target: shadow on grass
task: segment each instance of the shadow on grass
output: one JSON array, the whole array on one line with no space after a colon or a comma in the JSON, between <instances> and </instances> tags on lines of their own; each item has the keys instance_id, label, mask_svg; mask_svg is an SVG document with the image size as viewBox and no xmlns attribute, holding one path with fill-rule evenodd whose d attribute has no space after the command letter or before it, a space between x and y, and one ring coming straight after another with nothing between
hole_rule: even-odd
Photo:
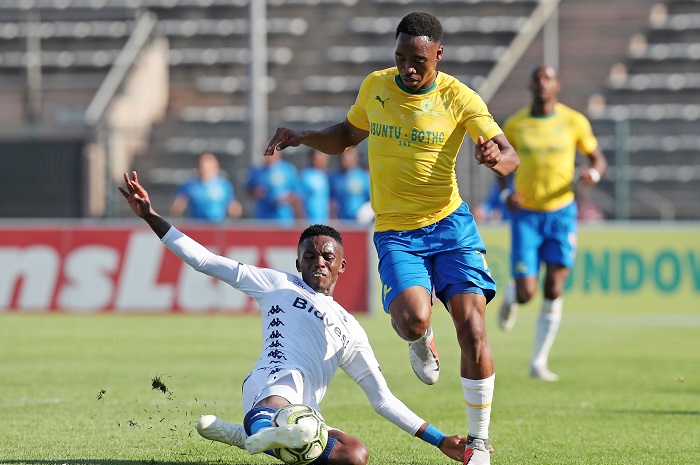
<instances>
[{"instance_id":1,"label":"shadow on grass","mask_svg":"<svg viewBox=\"0 0 700 465\"><path fill-rule=\"evenodd\" d=\"M626 414L649 415L660 415L683 416L700 416L700 411L691 411L669 410L610 410L609 413L620 414Z\"/></svg>"},{"instance_id":2,"label":"shadow on grass","mask_svg":"<svg viewBox=\"0 0 700 465\"><path fill-rule=\"evenodd\" d=\"M0 459L0 465L220 465L224 464L233 465L234 462L221 460L187 461L139 460L115 460L101 459L97 460L81 459L53 460L14 460ZM236 462L235 465L254 465L253 463L241 462ZM260 462L255 462L256 465Z\"/></svg>"}]
</instances>

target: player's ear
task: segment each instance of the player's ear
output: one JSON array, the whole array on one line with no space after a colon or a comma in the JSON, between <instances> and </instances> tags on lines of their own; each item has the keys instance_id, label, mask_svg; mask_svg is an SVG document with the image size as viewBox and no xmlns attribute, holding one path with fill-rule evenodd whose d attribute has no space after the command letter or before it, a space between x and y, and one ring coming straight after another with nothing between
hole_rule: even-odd
<instances>
[{"instance_id":1,"label":"player's ear","mask_svg":"<svg viewBox=\"0 0 700 465\"><path fill-rule=\"evenodd\" d=\"M344 272L346 268L346 260L344 259L342 259L340 266L338 270L338 272L339 274Z\"/></svg>"},{"instance_id":2,"label":"player's ear","mask_svg":"<svg viewBox=\"0 0 700 465\"><path fill-rule=\"evenodd\" d=\"M296 270L299 272L301 272L301 268L298 257L295 261Z\"/></svg>"},{"instance_id":3,"label":"player's ear","mask_svg":"<svg viewBox=\"0 0 700 465\"><path fill-rule=\"evenodd\" d=\"M443 54L444 50L442 45L440 45L437 51L436 56L436 61L439 62L441 61Z\"/></svg>"}]
</instances>

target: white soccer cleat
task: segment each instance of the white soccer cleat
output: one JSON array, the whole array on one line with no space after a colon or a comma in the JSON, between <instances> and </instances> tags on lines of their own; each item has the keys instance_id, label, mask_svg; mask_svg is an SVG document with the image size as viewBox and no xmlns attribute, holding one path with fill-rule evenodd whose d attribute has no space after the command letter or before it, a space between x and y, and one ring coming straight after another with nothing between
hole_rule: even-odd
<instances>
[{"instance_id":1,"label":"white soccer cleat","mask_svg":"<svg viewBox=\"0 0 700 465\"><path fill-rule=\"evenodd\" d=\"M500 328L506 332L512 330L515 324L517 318L518 308L518 304L514 302L504 299L501 305L498 315L498 321Z\"/></svg>"},{"instance_id":2,"label":"white soccer cleat","mask_svg":"<svg viewBox=\"0 0 700 465\"><path fill-rule=\"evenodd\" d=\"M245 443L245 449L251 454L257 454L271 449L288 448L296 448L301 447L309 443L314 439L316 432L313 428L302 424L296 424L284 426L273 426L262 429L256 433L248 437Z\"/></svg>"},{"instance_id":3,"label":"white soccer cleat","mask_svg":"<svg viewBox=\"0 0 700 465\"><path fill-rule=\"evenodd\" d=\"M440 366L439 357L434 342L432 327L430 325L425 336L416 341L409 342L409 356L411 365L418 378L424 383L430 385L434 384L438 381Z\"/></svg>"},{"instance_id":4,"label":"white soccer cleat","mask_svg":"<svg viewBox=\"0 0 700 465\"><path fill-rule=\"evenodd\" d=\"M195 427L198 433L206 439L220 442L243 449L246 441L247 436L243 425L229 423L224 420L213 415L201 415Z\"/></svg>"},{"instance_id":5,"label":"white soccer cleat","mask_svg":"<svg viewBox=\"0 0 700 465\"><path fill-rule=\"evenodd\" d=\"M530 376L537 379L550 382L554 382L558 381L559 377L558 375L550 371L547 366L543 366L539 367L535 366L530 366Z\"/></svg>"},{"instance_id":6,"label":"white soccer cleat","mask_svg":"<svg viewBox=\"0 0 700 465\"><path fill-rule=\"evenodd\" d=\"M490 465L490 457L489 448L486 447L484 440L478 438L474 438L466 446L464 457L464 465Z\"/></svg>"}]
</instances>

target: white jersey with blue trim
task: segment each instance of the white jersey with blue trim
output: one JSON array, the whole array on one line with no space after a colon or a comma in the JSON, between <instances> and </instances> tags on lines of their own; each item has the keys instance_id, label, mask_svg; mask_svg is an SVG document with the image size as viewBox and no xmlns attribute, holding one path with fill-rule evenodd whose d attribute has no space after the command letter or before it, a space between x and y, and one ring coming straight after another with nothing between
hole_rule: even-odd
<instances>
[{"instance_id":1,"label":"white jersey with blue trim","mask_svg":"<svg viewBox=\"0 0 700 465\"><path fill-rule=\"evenodd\" d=\"M372 365L379 366L373 353L366 334L355 318L351 315L331 297L313 291L298 277L284 272L240 264L238 278L232 286L259 301L262 317L262 352L253 370L265 370L271 375L289 369L299 370L304 376L304 383L310 386L317 402L322 399L332 378L339 367L345 371L357 382L371 372Z\"/></svg>"},{"instance_id":2,"label":"white jersey with blue trim","mask_svg":"<svg viewBox=\"0 0 700 465\"><path fill-rule=\"evenodd\" d=\"M225 282L255 299L260 306L262 317L262 352L253 370L266 370L271 375L288 369L299 370L304 376L304 383L311 388L317 402L321 401L334 374L340 366L357 383L369 374L379 371L379 366L364 330L357 320L331 297L313 291L297 276L284 272L245 264L214 254L172 226L161 240L168 248L195 269Z\"/></svg>"},{"instance_id":3,"label":"white jersey with blue trim","mask_svg":"<svg viewBox=\"0 0 700 465\"><path fill-rule=\"evenodd\" d=\"M365 332L359 322L331 297L313 291L298 277L288 273L244 264L213 253L172 226L161 240L166 247L194 269L225 282L255 299L260 305L262 316L262 352L254 367L254 372L265 370L270 377L288 370L298 370L304 377L304 389L310 389L316 405L321 401L338 367L342 368L362 389L376 412L411 435L415 435L424 421L393 395L386 382Z\"/></svg>"}]
</instances>

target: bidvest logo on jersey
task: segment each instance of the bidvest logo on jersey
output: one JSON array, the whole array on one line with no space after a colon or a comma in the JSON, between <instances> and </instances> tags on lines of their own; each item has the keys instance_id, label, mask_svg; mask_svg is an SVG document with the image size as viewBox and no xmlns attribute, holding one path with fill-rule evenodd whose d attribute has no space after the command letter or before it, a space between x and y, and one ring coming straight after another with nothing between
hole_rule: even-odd
<instances>
[{"instance_id":1,"label":"bidvest logo on jersey","mask_svg":"<svg viewBox=\"0 0 700 465\"><path fill-rule=\"evenodd\" d=\"M326 314L320 311L312 305L305 299L298 296L293 303L294 307L302 310L306 310L307 313L315 317L320 321L339 338L343 346L346 347L349 342L348 338L341 327L338 326L327 317Z\"/></svg>"}]
</instances>

